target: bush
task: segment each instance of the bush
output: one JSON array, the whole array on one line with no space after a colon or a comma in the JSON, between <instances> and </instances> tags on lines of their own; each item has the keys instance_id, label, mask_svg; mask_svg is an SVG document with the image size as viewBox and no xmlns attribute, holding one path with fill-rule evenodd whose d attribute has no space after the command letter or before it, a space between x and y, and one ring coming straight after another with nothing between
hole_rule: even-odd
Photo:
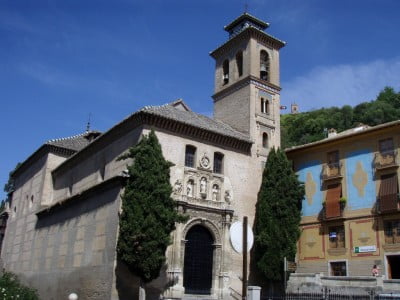
<instances>
[{"instance_id":1,"label":"bush","mask_svg":"<svg viewBox=\"0 0 400 300\"><path fill-rule=\"evenodd\" d=\"M5 272L0 278L0 298L3 300L15 299L22 300L39 300L36 290L22 285L16 275L8 272Z\"/></svg>"}]
</instances>

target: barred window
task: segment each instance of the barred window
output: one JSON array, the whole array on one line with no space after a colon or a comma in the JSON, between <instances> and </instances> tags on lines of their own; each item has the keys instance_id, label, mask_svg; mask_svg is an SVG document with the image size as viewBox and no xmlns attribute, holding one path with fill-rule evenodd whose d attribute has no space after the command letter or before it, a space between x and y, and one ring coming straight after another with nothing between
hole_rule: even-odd
<instances>
[{"instance_id":1,"label":"barred window","mask_svg":"<svg viewBox=\"0 0 400 300\"><path fill-rule=\"evenodd\" d=\"M223 169L223 161L224 155L222 153L216 152L214 154L214 158L213 171L214 173L218 173L221 174Z\"/></svg>"},{"instance_id":2,"label":"barred window","mask_svg":"<svg viewBox=\"0 0 400 300\"><path fill-rule=\"evenodd\" d=\"M343 224L342 226L339 226L329 227L329 242L330 248L345 248L345 232Z\"/></svg>"},{"instance_id":3,"label":"barred window","mask_svg":"<svg viewBox=\"0 0 400 300\"><path fill-rule=\"evenodd\" d=\"M384 223L385 243L390 244L395 244L400 243L400 220L392 220L388 221L385 221Z\"/></svg>"},{"instance_id":4,"label":"barred window","mask_svg":"<svg viewBox=\"0 0 400 300\"><path fill-rule=\"evenodd\" d=\"M186 145L185 156L185 166L190 167L195 167L195 161L196 147L190 145Z\"/></svg>"}]
</instances>

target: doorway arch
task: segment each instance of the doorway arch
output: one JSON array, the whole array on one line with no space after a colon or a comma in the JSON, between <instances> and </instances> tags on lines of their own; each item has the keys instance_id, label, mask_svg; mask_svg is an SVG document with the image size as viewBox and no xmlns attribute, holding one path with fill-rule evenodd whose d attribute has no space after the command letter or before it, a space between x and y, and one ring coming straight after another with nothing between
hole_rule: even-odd
<instances>
[{"instance_id":1,"label":"doorway arch","mask_svg":"<svg viewBox=\"0 0 400 300\"><path fill-rule=\"evenodd\" d=\"M212 286L213 261L214 249L214 238L208 229L200 225L195 225L190 228L186 235L184 262L184 272L183 283L186 294L210 294Z\"/></svg>"}]
</instances>

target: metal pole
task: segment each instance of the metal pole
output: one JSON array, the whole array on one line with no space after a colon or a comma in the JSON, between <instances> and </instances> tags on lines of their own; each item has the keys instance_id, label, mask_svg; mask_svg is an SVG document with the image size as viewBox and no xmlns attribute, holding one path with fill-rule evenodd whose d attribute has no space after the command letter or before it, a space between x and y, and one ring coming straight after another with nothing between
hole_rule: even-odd
<instances>
[{"instance_id":1,"label":"metal pole","mask_svg":"<svg viewBox=\"0 0 400 300\"><path fill-rule=\"evenodd\" d=\"M286 275L287 267L287 260L285 256L284 259L284 294L286 294L286 279L287 273Z\"/></svg>"},{"instance_id":2,"label":"metal pole","mask_svg":"<svg viewBox=\"0 0 400 300\"><path fill-rule=\"evenodd\" d=\"M247 228L248 220L247 216L244 216L243 221L243 239L242 243L243 259L243 271L242 290L242 300L246 300L247 298Z\"/></svg>"}]
</instances>

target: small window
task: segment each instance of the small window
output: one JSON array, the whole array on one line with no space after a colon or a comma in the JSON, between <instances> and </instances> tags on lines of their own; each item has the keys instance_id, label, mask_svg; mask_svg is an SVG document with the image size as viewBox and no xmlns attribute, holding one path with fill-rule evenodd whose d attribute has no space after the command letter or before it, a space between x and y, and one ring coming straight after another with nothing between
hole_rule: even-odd
<instances>
[{"instance_id":1,"label":"small window","mask_svg":"<svg viewBox=\"0 0 400 300\"><path fill-rule=\"evenodd\" d=\"M389 155L393 153L394 151L394 145L392 137L387 139L381 140L379 142L379 152L382 154L387 154Z\"/></svg>"},{"instance_id":2,"label":"small window","mask_svg":"<svg viewBox=\"0 0 400 300\"><path fill-rule=\"evenodd\" d=\"M223 84L227 84L229 81L229 61L227 60L226 59L223 63Z\"/></svg>"},{"instance_id":3,"label":"small window","mask_svg":"<svg viewBox=\"0 0 400 300\"><path fill-rule=\"evenodd\" d=\"M269 73L270 69L269 62L269 57L268 53L264 50L261 50L260 53L260 77L262 80L269 81Z\"/></svg>"},{"instance_id":4,"label":"small window","mask_svg":"<svg viewBox=\"0 0 400 300\"><path fill-rule=\"evenodd\" d=\"M346 262L344 261L340 261L336 262L330 262L331 276L347 276Z\"/></svg>"},{"instance_id":5,"label":"small window","mask_svg":"<svg viewBox=\"0 0 400 300\"><path fill-rule=\"evenodd\" d=\"M243 75L243 55L242 51L241 51L236 54L236 62L238 71L238 75L239 77Z\"/></svg>"},{"instance_id":6,"label":"small window","mask_svg":"<svg viewBox=\"0 0 400 300\"><path fill-rule=\"evenodd\" d=\"M400 220L392 220L388 221L385 221L384 223L385 243L388 244L396 244L400 243Z\"/></svg>"},{"instance_id":7,"label":"small window","mask_svg":"<svg viewBox=\"0 0 400 300\"><path fill-rule=\"evenodd\" d=\"M186 146L185 157L185 166L194 168L195 166L195 159L196 147L189 145Z\"/></svg>"},{"instance_id":8,"label":"small window","mask_svg":"<svg viewBox=\"0 0 400 300\"><path fill-rule=\"evenodd\" d=\"M267 99L261 98L260 97L261 109L261 113L268 114L269 114L269 101Z\"/></svg>"},{"instance_id":9,"label":"small window","mask_svg":"<svg viewBox=\"0 0 400 300\"><path fill-rule=\"evenodd\" d=\"M343 224L342 226L335 226L329 227L329 246L331 249L344 248L345 248L345 232Z\"/></svg>"},{"instance_id":10,"label":"small window","mask_svg":"<svg viewBox=\"0 0 400 300\"><path fill-rule=\"evenodd\" d=\"M268 148L268 134L264 132L262 136L262 144L263 148L266 148L264 149Z\"/></svg>"},{"instance_id":11,"label":"small window","mask_svg":"<svg viewBox=\"0 0 400 300\"><path fill-rule=\"evenodd\" d=\"M328 165L331 166L338 166L339 164L339 151L332 151L327 154Z\"/></svg>"},{"instance_id":12,"label":"small window","mask_svg":"<svg viewBox=\"0 0 400 300\"><path fill-rule=\"evenodd\" d=\"M220 174L222 173L223 165L223 161L224 155L222 153L216 152L214 154L214 158L213 171L214 173L218 173Z\"/></svg>"}]
</instances>

